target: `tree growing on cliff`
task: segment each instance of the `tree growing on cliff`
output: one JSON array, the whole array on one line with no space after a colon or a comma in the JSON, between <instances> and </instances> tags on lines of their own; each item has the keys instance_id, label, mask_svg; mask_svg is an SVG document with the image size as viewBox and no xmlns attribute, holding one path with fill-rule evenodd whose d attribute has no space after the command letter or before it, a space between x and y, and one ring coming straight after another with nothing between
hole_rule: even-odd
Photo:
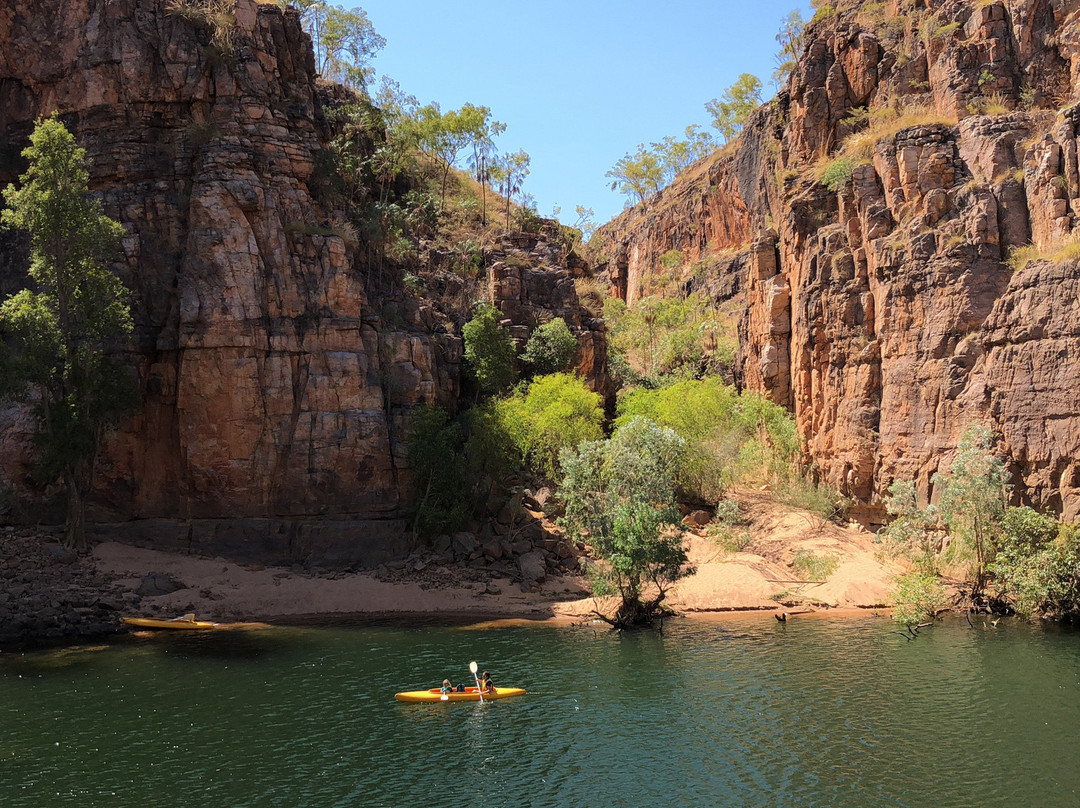
<instances>
[{"instance_id":1,"label":"tree growing on cliff","mask_svg":"<svg viewBox=\"0 0 1080 808\"><path fill-rule=\"evenodd\" d=\"M95 457L104 430L133 409L137 397L131 377L110 358L106 348L132 331L127 288L104 264L117 249L123 226L102 214L100 203L88 196L88 162L85 152L55 115L39 121L23 154L29 165L17 188L11 184L2 192L8 207L2 214L2 224L29 232L31 257L29 275L35 288L15 293L0 304L0 329L14 346L4 372L10 384L35 405L38 428L38 473L43 480L63 478L67 495L66 543L85 550L84 499L91 486Z\"/></svg>"},{"instance_id":2,"label":"tree growing on cliff","mask_svg":"<svg viewBox=\"0 0 1080 808\"><path fill-rule=\"evenodd\" d=\"M725 142L729 142L739 134L750 115L761 104L761 81L755 76L744 72L733 85L726 89L719 100L715 98L705 104L706 111L713 117L712 126L716 128L724 138Z\"/></svg>"},{"instance_id":3,"label":"tree growing on cliff","mask_svg":"<svg viewBox=\"0 0 1080 808\"><path fill-rule=\"evenodd\" d=\"M347 9L319 0L275 0L282 9L292 6L298 9L304 29L311 36L317 72L328 81L338 81L363 92L372 73L369 60L386 44L386 40L376 32L366 13L360 8Z\"/></svg>"},{"instance_id":4,"label":"tree growing on cliff","mask_svg":"<svg viewBox=\"0 0 1080 808\"><path fill-rule=\"evenodd\" d=\"M802 44L802 34L805 22L799 10L795 9L791 11L781 23L781 27L775 38L780 47L776 60L777 66L772 75L773 82L778 87L785 85L789 76L796 66Z\"/></svg>"},{"instance_id":5,"label":"tree growing on cliff","mask_svg":"<svg viewBox=\"0 0 1080 808\"><path fill-rule=\"evenodd\" d=\"M587 542L600 563L594 566L594 593L619 595L620 603L613 616L598 615L620 629L650 623L664 614L663 602L669 585L693 573L682 537L684 529L675 499L675 481L686 444L673 430L661 428L649 419L637 418L620 428L610 440L584 442L575 450L564 450L559 457L563 475L558 494L567 509L561 523L575 540Z\"/></svg>"},{"instance_id":6,"label":"tree growing on cliff","mask_svg":"<svg viewBox=\"0 0 1080 808\"><path fill-rule=\"evenodd\" d=\"M633 155L626 153L604 176L612 178L611 189L616 190L630 198L636 197L637 202L642 203L650 196L658 192L662 186L664 171L661 161L655 152L640 144Z\"/></svg>"}]
</instances>

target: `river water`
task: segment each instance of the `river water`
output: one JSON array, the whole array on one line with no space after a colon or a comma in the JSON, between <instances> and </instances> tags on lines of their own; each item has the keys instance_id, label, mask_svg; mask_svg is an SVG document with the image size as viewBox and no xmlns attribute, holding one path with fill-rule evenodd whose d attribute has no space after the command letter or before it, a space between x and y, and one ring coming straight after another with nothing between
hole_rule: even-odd
<instances>
[{"instance_id":1,"label":"river water","mask_svg":"<svg viewBox=\"0 0 1080 808\"><path fill-rule=\"evenodd\" d=\"M65 806L192 807L452 806L459 808L514 806L764 806L772 807L975 806L1080 806L1080 634L1013 621L947 621L908 641L884 618L796 618L785 624L754 615L670 621L663 633L612 633L603 628L367 625L125 637L100 646L0 655L0 804L6 808ZM467 679L470 660L491 671L496 683L526 687L529 695L487 704L408 705L395 702L393 692Z\"/></svg>"}]
</instances>

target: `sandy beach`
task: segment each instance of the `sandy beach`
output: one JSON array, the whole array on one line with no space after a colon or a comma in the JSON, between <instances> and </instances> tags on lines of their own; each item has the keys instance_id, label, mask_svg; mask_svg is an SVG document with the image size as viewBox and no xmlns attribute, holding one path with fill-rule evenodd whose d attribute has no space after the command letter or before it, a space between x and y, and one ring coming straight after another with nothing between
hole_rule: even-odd
<instances>
[{"instance_id":1,"label":"sandy beach","mask_svg":"<svg viewBox=\"0 0 1080 808\"><path fill-rule=\"evenodd\" d=\"M455 617L581 620L612 606L590 596L587 580L580 576L550 577L530 591L506 577L488 577L484 571L464 566L435 567L408 563L402 569L343 573L237 564L223 559L180 555L107 542L95 547L92 555L98 571L134 591L149 573L164 574L185 586L175 592L142 598L141 611L146 615L166 616L194 612L202 619L281 621L317 616L374 615L421 615ZM745 499L746 527L751 539L744 551L729 554L700 530L687 533L690 557L697 571L669 590L668 603L676 612L688 614L743 610L817 610L881 608L888 603L893 569L876 557L873 536L855 524L840 526L823 522L804 512L780 508L763 496ZM824 582L801 581L790 564L798 550L837 557L839 564Z\"/></svg>"}]
</instances>

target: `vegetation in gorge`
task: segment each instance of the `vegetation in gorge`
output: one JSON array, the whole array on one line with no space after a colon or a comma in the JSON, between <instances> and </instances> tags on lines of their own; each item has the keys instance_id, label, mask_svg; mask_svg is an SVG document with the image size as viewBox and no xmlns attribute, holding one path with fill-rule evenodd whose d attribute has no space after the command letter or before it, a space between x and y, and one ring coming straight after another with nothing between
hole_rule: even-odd
<instances>
[{"instance_id":1,"label":"vegetation in gorge","mask_svg":"<svg viewBox=\"0 0 1080 808\"><path fill-rule=\"evenodd\" d=\"M591 565L596 595L617 594L620 602L614 615L598 615L618 628L648 624L664 614L663 601L671 584L692 573L682 536L684 529L675 496L675 482L687 443L674 432L644 418L636 418L620 427L609 440L584 442L576 449L565 449L560 456L562 475L558 493L566 508L561 523L575 540L587 541L599 563Z\"/></svg>"},{"instance_id":2,"label":"vegetation in gorge","mask_svg":"<svg viewBox=\"0 0 1080 808\"><path fill-rule=\"evenodd\" d=\"M909 481L894 481L885 504L893 519L880 535L886 551L909 561L910 570L897 578L894 618L909 625L927 620L949 606L941 580L943 572L956 570L971 587L962 596L968 607L1014 611L1026 616L1043 615L1069 619L1080 615L1080 530L1028 508L1008 505L1011 489L1003 462L993 454L993 436L985 426L974 425L965 432L947 472L934 475L933 484L941 492L938 505L920 506L915 486Z\"/></svg>"},{"instance_id":3,"label":"vegetation in gorge","mask_svg":"<svg viewBox=\"0 0 1080 808\"><path fill-rule=\"evenodd\" d=\"M721 374L732 365L735 352L734 328L722 311L716 310L701 294L667 297L655 295L640 299L630 308L620 298L608 298L604 304L604 316L609 328L609 360L612 372L623 384L656 387L677 379Z\"/></svg>"},{"instance_id":4,"label":"vegetation in gorge","mask_svg":"<svg viewBox=\"0 0 1080 808\"><path fill-rule=\"evenodd\" d=\"M699 379L686 379L656 390L640 387L628 390L619 398L616 427L621 427L636 418L646 418L675 431L686 442L687 450L681 455L675 481L680 498L685 501L715 506L730 487L738 483L760 484L787 477L794 467L800 445L793 421L784 409L753 392L739 393L716 376Z\"/></svg>"},{"instance_id":5,"label":"vegetation in gorge","mask_svg":"<svg viewBox=\"0 0 1080 808\"><path fill-rule=\"evenodd\" d=\"M67 498L65 543L78 549L86 549L84 502L92 484L96 454L104 431L134 408L138 397L132 377L108 353L133 330L127 289L105 264L118 249L123 227L102 213L100 203L88 197L89 163L85 153L55 114L37 122L28 147L21 153L29 163L18 188L10 184L2 193L8 207L2 213L2 225L29 233L31 260L29 274L35 288L19 291L0 303L0 332L13 346L0 357L0 392L33 402L37 428L37 475L42 482L63 479Z\"/></svg>"}]
</instances>

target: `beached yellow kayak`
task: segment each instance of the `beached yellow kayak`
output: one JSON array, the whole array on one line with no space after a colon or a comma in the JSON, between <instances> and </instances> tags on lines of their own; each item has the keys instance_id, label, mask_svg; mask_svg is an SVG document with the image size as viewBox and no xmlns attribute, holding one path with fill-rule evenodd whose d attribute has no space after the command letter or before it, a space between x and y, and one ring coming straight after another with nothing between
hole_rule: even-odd
<instances>
[{"instance_id":1,"label":"beached yellow kayak","mask_svg":"<svg viewBox=\"0 0 1080 808\"><path fill-rule=\"evenodd\" d=\"M475 702L480 701L480 693L476 687L467 687L464 692L451 692L444 695L439 687L427 690L409 691L396 693L395 697L398 701L413 703L437 703L445 701L452 702L470 701ZM482 695L485 701L525 695L526 691L522 688L504 687L499 687Z\"/></svg>"},{"instance_id":2,"label":"beached yellow kayak","mask_svg":"<svg viewBox=\"0 0 1080 808\"><path fill-rule=\"evenodd\" d=\"M195 620L194 615L190 614L182 617L170 619L141 617L121 617L120 619L124 624L135 627L154 629L187 630L217 628L220 624L213 622Z\"/></svg>"}]
</instances>

